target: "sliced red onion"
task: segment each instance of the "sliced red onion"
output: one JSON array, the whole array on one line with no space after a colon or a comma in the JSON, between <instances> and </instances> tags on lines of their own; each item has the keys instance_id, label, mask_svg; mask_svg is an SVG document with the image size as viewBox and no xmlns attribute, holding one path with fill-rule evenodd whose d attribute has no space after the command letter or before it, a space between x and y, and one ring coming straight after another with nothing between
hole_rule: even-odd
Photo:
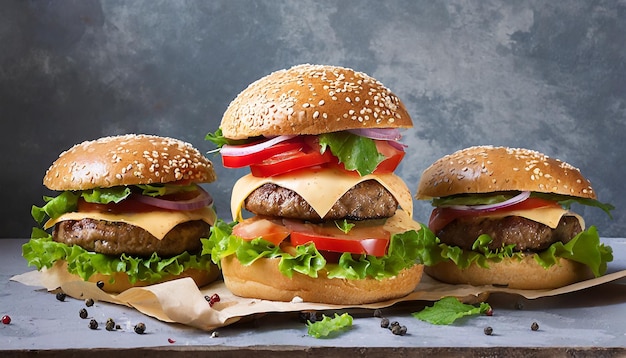
<instances>
[{"instance_id":1,"label":"sliced red onion","mask_svg":"<svg viewBox=\"0 0 626 358\"><path fill-rule=\"evenodd\" d=\"M407 145L397 141L393 141L389 140L391 141L387 141L388 144L396 149L396 150L403 151L409 146Z\"/></svg>"},{"instance_id":2,"label":"sliced red onion","mask_svg":"<svg viewBox=\"0 0 626 358\"><path fill-rule=\"evenodd\" d=\"M284 135L275 137L259 143L251 145L243 146L230 145L226 144L221 147L220 152L222 155L231 156L242 156L252 154L261 151L274 145L293 138L296 136L294 135Z\"/></svg>"},{"instance_id":3,"label":"sliced red onion","mask_svg":"<svg viewBox=\"0 0 626 358\"><path fill-rule=\"evenodd\" d=\"M164 209L179 211L188 211L200 209L213 203L213 199L210 194L199 186L198 187L198 195L193 198L186 200L178 200L180 201L162 199L162 198L138 194L133 194L134 199L146 204Z\"/></svg>"},{"instance_id":4,"label":"sliced red onion","mask_svg":"<svg viewBox=\"0 0 626 358\"><path fill-rule=\"evenodd\" d=\"M402 136L398 128L360 128L358 129L349 129L348 131L354 134L372 139L381 140L398 141Z\"/></svg>"},{"instance_id":5,"label":"sliced red onion","mask_svg":"<svg viewBox=\"0 0 626 358\"><path fill-rule=\"evenodd\" d=\"M505 201L493 204L477 205L467 206L469 205L455 205L447 206L447 208L466 211L466 210L479 211L491 211L510 206L516 204L525 200L530 197L530 191L525 191Z\"/></svg>"}]
</instances>

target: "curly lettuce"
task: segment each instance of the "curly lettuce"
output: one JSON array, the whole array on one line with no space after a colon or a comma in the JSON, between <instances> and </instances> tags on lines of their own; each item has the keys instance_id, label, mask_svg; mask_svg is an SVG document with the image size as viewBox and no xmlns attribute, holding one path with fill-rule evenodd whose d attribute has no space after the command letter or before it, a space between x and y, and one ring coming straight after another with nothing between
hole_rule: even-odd
<instances>
[{"instance_id":1,"label":"curly lettuce","mask_svg":"<svg viewBox=\"0 0 626 358\"><path fill-rule=\"evenodd\" d=\"M349 253L342 253L338 263L328 263L321 253L316 249L313 243L297 246L294 253L288 253L280 249L280 247L260 238L249 240L244 240L232 234L232 229L235 223L227 223L219 219L211 229L211 236L207 239L201 239L203 246L202 255L210 255L213 262L219 265L221 259L234 254L243 265L248 265L260 258L280 258L279 269L285 276L290 277L296 272L315 278L320 270L325 269L328 273L328 278L362 279L369 277L380 279L396 276L401 270L420 263L419 258L426 256L422 251L427 247L422 244L426 236L435 236L424 226L418 231L412 230L399 234L392 235L386 255L381 257L369 255L353 255Z\"/></svg>"},{"instance_id":2,"label":"curly lettuce","mask_svg":"<svg viewBox=\"0 0 626 358\"><path fill-rule=\"evenodd\" d=\"M77 245L70 246L63 243L53 241L51 235L43 230L35 228L29 241L22 246L22 255L26 260L29 266L34 266L39 270L52 267L55 262L62 260L67 262L69 272L87 280L96 273L107 275L112 275L119 272L127 274L130 282L134 283L138 281L156 282L170 275L178 275L188 269L206 270L211 264L210 258L186 252L169 258L162 258L155 253L149 257L136 257L124 254L117 256L106 255L88 251ZM113 276L110 282L114 282Z\"/></svg>"},{"instance_id":3,"label":"curly lettuce","mask_svg":"<svg viewBox=\"0 0 626 358\"><path fill-rule=\"evenodd\" d=\"M553 244L546 250L534 255L535 260L546 269L558 263L558 258L564 258L584 264L589 267L596 277L603 275L607 269L607 263L613 261L612 248L601 243L595 225L580 233L567 243L557 242ZM514 252L512 246L506 246L497 250L490 250L487 245L493 240L487 235L482 235L475 241L471 250L464 250L457 246L451 246L441 242L438 238L434 236L425 236L422 242L424 250L419 251L426 254L419 258L426 266L432 266L440 262L450 260L463 269L474 263L483 268L489 268L489 262L499 262L506 258L513 258L522 259L526 253L520 252Z\"/></svg>"}]
</instances>

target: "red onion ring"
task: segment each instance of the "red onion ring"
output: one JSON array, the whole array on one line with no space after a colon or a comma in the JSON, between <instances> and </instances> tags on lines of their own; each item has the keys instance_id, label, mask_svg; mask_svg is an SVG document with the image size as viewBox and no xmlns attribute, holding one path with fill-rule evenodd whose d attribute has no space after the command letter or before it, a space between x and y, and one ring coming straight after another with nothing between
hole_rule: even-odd
<instances>
[{"instance_id":1,"label":"red onion ring","mask_svg":"<svg viewBox=\"0 0 626 358\"><path fill-rule=\"evenodd\" d=\"M402 136L400 132L397 128L360 128L358 129L349 129L348 131L354 134L372 139L381 140L398 141Z\"/></svg>"},{"instance_id":2,"label":"red onion ring","mask_svg":"<svg viewBox=\"0 0 626 358\"><path fill-rule=\"evenodd\" d=\"M491 211L510 206L516 204L525 200L530 197L530 191L525 191L505 201L498 203L493 204L477 205L457 205L445 206L448 208L456 210L467 211Z\"/></svg>"},{"instance_id":3,"label":"red onion ring","mask_svg":"<svg viewBox=\"0 0 626 358\"><path fill-rule=\"evenodd\" d=\"M261 151L274 145L293 138L296 136L294 135L283 135L255 144L251 145L243 146L230 145L226 144L221 147L220 152L222 155L231 156L242 156L252 154Z\"/></svg>"},{"instance_id":4,"label":"red onion ring","mask_svg":"<svg viewBox=\"0 0 626 358\"><path fill-rule=\"evenodd\" d=\"M137 200L148 205L170 210L181 211L188 211L200 209L213 203L213 199L210 194L199 186L198 187L198 195L193 198L186 200L178 200L180 201L162 199L162 198L138 194L133 194L133 197Z\"/></svg>"}]
</instances>

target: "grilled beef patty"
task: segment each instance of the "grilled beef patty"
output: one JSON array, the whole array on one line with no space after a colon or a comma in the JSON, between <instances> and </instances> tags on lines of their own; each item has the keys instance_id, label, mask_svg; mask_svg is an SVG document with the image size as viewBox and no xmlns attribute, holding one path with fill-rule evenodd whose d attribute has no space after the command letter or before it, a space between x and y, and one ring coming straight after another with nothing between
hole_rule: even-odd
<instances>
[{"instance_id":1,"label":"grilled beef patty","mask_svg":"<svg viewBox=\"0 0 626 358\"><path fill-rule=\"evenodd\" d=\"M393 216L397 210L398 202L381 184L373 180L367 180L356 185L344 194L334 205L323 219L328 220L348 219L353 220L380 219ZM253 214L304 220L318 222L323 220L302 197L293 191L268 182L252 192L245 201L245 208Z\"/></svg>"},{"instance_id":2,"label":"grilled beef patty","mask_svg":"<svg viewBox=\"0 0 626 358\"><path fill-rule=\"evenodd\" d=\"M489 245L489 249L497 249L505 245L515 244L515 251L541 251L546 249L552 244L559 241L566 243L582 231L579 221L573 216L562 216L557 228L553 229L543 224L518 216L509 216L498 219L476 217L470 218L458 218L436 233L441 242L451 245L458 246L465 250L471 250L473 242L482 234L488 234L493 240Z\"/></svg>"},{"instance_id":3,"label":"grilled beef patty","mask_svg":"<svg viewBox=\"0 0 626 358\"><path fill-rule=\"evenodd\" d=\"M162 257L170 257L186 251L192 253L199 252L201 248L200 238L207 238L210 233L210 225L201 220L185 222L174 227L161 241L148 232L141 228L133 225L121 222L112 222L85 218L81 220L70 220L57 223L54 228L52 236L55 241L64 243L68 245L78 245L87 250L110 255L120 255L124 253L135 256L149 257L155 252Z\"/></svg>"}]
</instances>

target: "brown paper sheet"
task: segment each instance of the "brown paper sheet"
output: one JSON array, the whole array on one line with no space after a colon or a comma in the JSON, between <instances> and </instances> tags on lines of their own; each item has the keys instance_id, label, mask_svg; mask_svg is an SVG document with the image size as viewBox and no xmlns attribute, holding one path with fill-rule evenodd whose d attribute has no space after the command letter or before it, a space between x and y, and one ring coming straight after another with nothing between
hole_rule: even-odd
<instances>
[{"instance_id":1,"label":"brown paper sheet","mask_svg":"<svg viewBox=\"0 0 626 358\"><path fill-rule=\"evenodd\" d=\"M398 302L411 301L436 301L447 296L463 298L470 297L484 297L490 293L500 292L520 295L528 299L564 294L603 284L626 277L626 270L610 273L601 277L588 280L552 290L518 290L488 286L452 285L439 282L425 275L415 291L405 297L377 303L353 306L333 305L303 302L281 302L237 297L230 293L221 280L199 289L191 278L185 278L144 287L135 287L118 294L109 294L99 289L95 284L79 280L65 270L56 266L43 272L33 271L12 277L11 280L32 286L43 287L50 291L60 288L67 294L78 299L91 299L132 307L145 314L166 322L175 322L204 330L211 330L231 324L245 317L260 313L281 312L293 312L311 310L332 310L352 308L364 308L371 309L389 307ZM220 295L220 301L211 307L204 297L216 294Z\"/></svg>"}]
</instances>

